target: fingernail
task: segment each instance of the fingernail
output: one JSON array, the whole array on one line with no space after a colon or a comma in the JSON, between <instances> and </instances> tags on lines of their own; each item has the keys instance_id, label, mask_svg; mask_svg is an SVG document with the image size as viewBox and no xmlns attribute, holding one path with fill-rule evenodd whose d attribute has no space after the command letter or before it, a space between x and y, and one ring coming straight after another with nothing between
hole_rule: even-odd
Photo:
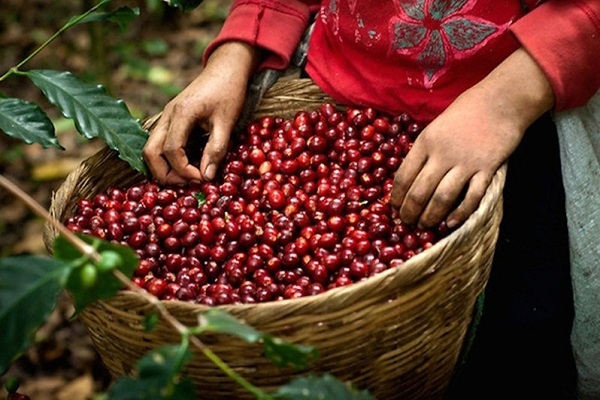
<instances>
[{"instance_id":1,"label":"fingernail","mask_svg":"<svg viewBox=\"0 0 600 400\"><path fill-rule=\"evenodd\" d=\"M447 221L447 224L446 222L448 228L454 228L456 225L457 227L458 221L454 219L451 219Z\"/></svg>"},{"instance_id":2,"label":"fingernail","mask_svg":"<svg viewBox=\"0 0 600 400\"><path fill-rule=\"evenodd\" d=\"M193 184L200 184L203 182L200 180L194 180L196 179L189 181Z\"/></svg>"},{"instance_id":3,"label":"fingernail","mask_svg":"<svg viewBox=\"0 0 600 400\"><path fill-rule=\"evenodd\" d=\"M210 180L214 179L216 172L217 166L214 164L210 164L206 167L205 172L205 177Z\"/></svg>"}]
</instances>

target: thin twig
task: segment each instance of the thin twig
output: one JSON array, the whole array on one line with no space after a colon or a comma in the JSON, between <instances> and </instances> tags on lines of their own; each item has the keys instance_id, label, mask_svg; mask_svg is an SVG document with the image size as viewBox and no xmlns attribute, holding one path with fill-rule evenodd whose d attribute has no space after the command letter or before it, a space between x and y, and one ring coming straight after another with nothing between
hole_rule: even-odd
<instances>
[{"instance_id":1,"label":"thin twig","mask_svg":"<svg viewBox=\"0 0 600 400\"><path fill-rule=\"evenodd\" d=\"M0 174L0 186L2 186L17 197L26 203L27 206L39 216L50 223L79 251L85 256L97 262L100 260L100 256L93 246L90 245L78 237L52 216L38 202L7 178Z\"/></svg>"},{"instance_id":2,"label":"thin twig","mask_svg":"<svg viewBox=\"0 0 600 400\"><path fill-rule=\"evenodd\" d=\"M113 273L126 287L139 295L156 309L167 323L182 336L189 334L189 328L183 324L167 310L163 303L156 297L150 294L133 283L128 277L118 270L114 270ZM199 350L218 367L233 380L260 399L267 399L271 398L260 389L253 385L240 375L238 374L205 345L197 336L190 336L189 339L191 344Z\"/></svg>"}]
</instances>

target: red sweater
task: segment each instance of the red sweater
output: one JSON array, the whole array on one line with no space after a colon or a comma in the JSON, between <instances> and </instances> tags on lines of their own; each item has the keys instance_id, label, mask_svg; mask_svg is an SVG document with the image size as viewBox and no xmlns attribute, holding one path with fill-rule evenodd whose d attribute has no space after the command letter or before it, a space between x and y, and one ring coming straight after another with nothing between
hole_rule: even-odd
<instances>
[{"instance_id":1,"label":"red sweater","mask_svg":"<svg viewBox=\"0 0 600 400\"><path fill-rule=\"evenodd\" d=\"M547 75L556 96L555 111L581 106L600 88L600 74L597 66L600 61L600 0L549 0L545 2L533 0L396 0L383 2L362 0L234 0L228 17L219 35L206 49L205 61L217 45L229 40L239 40L267 49L270 53L259 68L285 69L296 46L311 17L317 13L316 25L310 43L306 71L320 88L342 104L367 105L392 113L407 112L422 121L429 121L439 114L461 93L482 79L520 45L529 52Z\"/></svg>"}]
</instances>

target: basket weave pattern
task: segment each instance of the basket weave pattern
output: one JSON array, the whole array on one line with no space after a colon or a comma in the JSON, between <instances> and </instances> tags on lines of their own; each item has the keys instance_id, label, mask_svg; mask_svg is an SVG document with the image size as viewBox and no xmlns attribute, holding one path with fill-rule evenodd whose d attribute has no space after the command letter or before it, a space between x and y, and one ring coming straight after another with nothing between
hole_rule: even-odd
<instances>
[{"instance_id":1,"label":"basket weave pattern","mask_svg":"<svg viewBox=\"0 0 600 400\"><path fill-rule=\"evenodd\" d=\"M350 380L360 388L367 389L380 400L440 399L449 384L470 321L475 301L487 283L502 213L502 191L506 170L503 166L495 176L479 208L461 227L429 249L408 260L397 268L388 270L363 282L327 291L316 296L267 303L218 306L255 328L292 342L316 346L321 356L311 365L310 372L331 373L340 379ZM131 373L137 359L148 351L167 343L179 343L180 337L162 322L152 333L144 331L144 317L153 310L138 294L124 290L108 301L97 302L82 312L80 316L106 366L115 377ZM77 200L104 191L111 186L126 186L142 180L142 176L135 173L110 150L103 150L83 162L67 179L54 196L50 212L62 222L74 212ZM287 382L293 377L307 372L276 368L262 355L262 346L248 344L230 335L201 335L201 340L234 369L256 386L270 390ZM267 93L254 117L271 114L289 118L302 109L314 109L328 99L307 80L280 81ZM241 399L253 398L198 352L185 370L197 385L202 399ZM166 308L183 323L191 326L197 324L197 315L209 307L178 301L164 301ZM47 225L44 238L49 251L56 232Z\"/></svg>"}]
</instances>

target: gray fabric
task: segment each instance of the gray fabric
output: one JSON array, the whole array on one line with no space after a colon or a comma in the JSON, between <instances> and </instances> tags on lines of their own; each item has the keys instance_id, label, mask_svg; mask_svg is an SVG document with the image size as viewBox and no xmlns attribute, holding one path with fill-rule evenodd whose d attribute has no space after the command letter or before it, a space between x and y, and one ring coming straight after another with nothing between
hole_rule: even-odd
<instances>
[{"instance_id":1,"label":"gray fabric","mask_svg":"<svg viewBox=\"0 0 600 400\"><path fill-rule=\"evenodd\" d=\"M555 119L558 131L566 199L566 209L568 222L572 280L574 293L575 319L571 339L578 372L578 391L580 400L600 400L600 91L585 107L555 114Z\"/></svg>"}]
</instances>

